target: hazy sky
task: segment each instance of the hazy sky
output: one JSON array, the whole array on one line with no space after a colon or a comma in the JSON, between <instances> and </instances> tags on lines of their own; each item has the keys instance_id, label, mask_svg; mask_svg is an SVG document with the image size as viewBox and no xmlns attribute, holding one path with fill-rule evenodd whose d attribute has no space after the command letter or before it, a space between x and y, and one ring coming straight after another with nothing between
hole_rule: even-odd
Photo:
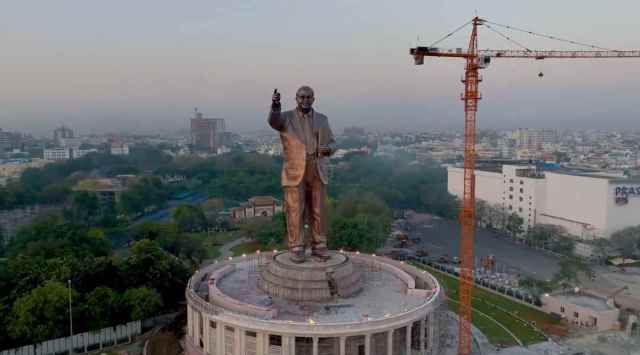
<instances>
[{"instance_id":1,"label":"hazy sky","mask_svg":"<svg viewBox=\"0 0 640 355\"><path fill-rule=\"evenodd\" d=\"M421 67L414 66L407 50L419 39L425 46L473 17L476 10L481 18L616 49L640 49L639 25L640 2L636 0L581 0L489 1L425 0L415 1L339 0L307 1L282 0L134 1L0 0L0 128L25 130L44 135L63 122L82 133L113 131L155 132L182 129L195 106L209 117L225 117L230 130L243 131L266 128L265 113L274 87L283 92L285 107L292 107L295 88L306 83L316 89L316 109L327 114L336 129L352 124L376 128L397 128L401 130L462 127L461 78L464 62L452 59L430 59ZM640 59L546 61L498 59L485 71L478 119L480 128L543 127L592 127L639 128ZM480 48L510 48L515 47L487 29L480 30ZM570 49L561 43L540 40L516 33L512 36L531 48ZM440 47L464 47L468 41L468 29L444 43ZM541 81L536 75L541 69L546 75Z\"/></svg>"}]
</instances>

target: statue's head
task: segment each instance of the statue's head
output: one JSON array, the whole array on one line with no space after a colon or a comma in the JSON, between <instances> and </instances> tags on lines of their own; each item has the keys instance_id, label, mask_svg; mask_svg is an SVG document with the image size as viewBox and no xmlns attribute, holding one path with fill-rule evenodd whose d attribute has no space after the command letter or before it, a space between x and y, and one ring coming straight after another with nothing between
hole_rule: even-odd
<instances>
[{"instance_id":1,"label":"statue's head","mask_svg":"<svg viewBox=\"0 0 640 355\"><path fill-rule=\"evenodd\" d=\"M311 109L314 102L315 101L314 92L312 88L308 86L302 86L297 90L296 94L296 98L298 109L304 112L307 112Z\"/></svg>"}]
</instances>

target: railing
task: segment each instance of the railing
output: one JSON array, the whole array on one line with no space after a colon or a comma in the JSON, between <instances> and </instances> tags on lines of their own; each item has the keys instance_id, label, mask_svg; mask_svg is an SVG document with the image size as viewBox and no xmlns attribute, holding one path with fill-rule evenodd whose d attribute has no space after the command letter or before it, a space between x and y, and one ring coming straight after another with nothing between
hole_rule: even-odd
<instances>
[{"instance_id":1,"label":"railing","mask_svg":"<svg viewBox=\"0 0 640 355\"><path fill-rule=\"evenodd\" d=\"M232 258L212 264L196 272L190 279L187 285L186 296L189 305L201 312L213 315L224 315L225 319L232 320L238 324L243 324L254 329L263 328L272 332L276 331L286 334L291 325L295 324L298 332L303 333L307 331L314 334L348 332L356 330L361 326L365 326L369 329L386 328L391 324L402 324L415 319L417 313L426 312L437 307L443 299L441 288L436 279L427 273L416 269L411 274L415 276L424 278L427 283L435 286L433 292L426 293L424 302L420 305L388 317L349 322L316 323L298 322L286 320L261 319L232 311L210 303L203 299L194 291L194 287L199 287L208 274L215 270L231 263L241 262L254 256ZM385 257L352 253L365 258L374 258L380 262L387 263L402 269L408 268L413 266L402 264ZM268 257L269 253L263 253L260 257Z\"/></svg>"},{"instance_id":2,"label":"railing","mask_svg":"<svg viewBox=\"0 0 640 355\"><path fill-rule=\"evenodd\" d=\"M116 345L125 342L130 342L133 336L140 335L142 330L142 321L139 320L114 327L103 328L94 332L87 332L63 338L54 339L39 343L2 351L1 350L0 355L53 355L62 353L66 353L71 349L77 353L86 352L95 349L101 349L106 346Z\"/></svg>"}]
</instances>

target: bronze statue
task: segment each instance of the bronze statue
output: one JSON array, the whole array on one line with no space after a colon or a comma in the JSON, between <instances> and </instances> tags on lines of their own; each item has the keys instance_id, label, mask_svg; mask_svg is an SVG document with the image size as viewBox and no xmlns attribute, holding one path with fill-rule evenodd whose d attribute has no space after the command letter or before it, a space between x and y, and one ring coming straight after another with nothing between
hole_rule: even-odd
<instances>
[{"instance_id":1,"label":"bronze statue","mask_svg":"<svg viewBox=\"0 0 640 355\"><path fill-rule=\"evenodd\" d=\"M274 90L271 108L268 119L270 126L275 130L279 131L283 148L284 162L281 178L284 191L284 203L287 227L287 240L292 262L301 263L305 261L305 251L302 239L303 217L308 216L312 237L311 243L313 256L325 261L329 259L326 236L326 218L325 207L328 179L327 164L327 158L334 153L333 145L335 141L326 116L313 110L312 106L315 100L313 90L307 86L301 86L296 93L297 109L281 112L280 93Z\"/></svg>"}]
</instances>

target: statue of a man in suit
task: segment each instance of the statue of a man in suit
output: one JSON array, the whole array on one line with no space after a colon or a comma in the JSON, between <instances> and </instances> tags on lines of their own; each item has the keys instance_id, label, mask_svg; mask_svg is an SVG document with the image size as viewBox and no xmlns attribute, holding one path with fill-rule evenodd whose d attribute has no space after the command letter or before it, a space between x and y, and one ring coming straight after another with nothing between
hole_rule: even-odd
<instances>
[{"instance_id":1,"label":"statue of a man in suit","mask_svg":"<svg viewBox=\"0 0 640 355\"><path fill-rule=\"evenodd\" d=\"M303 217L308 216L312 234L312 256L327 261L330 257L327 247L326 232L326 215L325 211L326 195L326 186L328 182L327 159L334 152L333 145L335 141L326 116L313 110L312 106L315 100L313 90L307 86L301 86L296 93L297 109L281 112L280 93L274 90L268 121L272 128L279 131L283 148L284 162L281 178L284 191L284 203L287 226L287 239L292 262L301 263L305 261L305 251L302 239Z\"/></svg>"}]
</instances>

